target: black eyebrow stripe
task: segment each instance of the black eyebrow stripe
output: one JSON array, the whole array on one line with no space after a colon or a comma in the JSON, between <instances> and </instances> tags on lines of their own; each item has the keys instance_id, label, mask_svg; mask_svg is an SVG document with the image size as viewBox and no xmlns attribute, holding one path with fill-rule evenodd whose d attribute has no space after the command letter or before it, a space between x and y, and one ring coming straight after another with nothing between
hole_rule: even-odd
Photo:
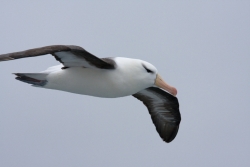
<instances>
[{"instance_id":1,"label":"black eyebrow stripe","mask_svg":"<svg viewBox=\"0 0 250 167\"><path fill-rule=\"evenodd\" d=\"M148 73L153 73L153 71L149 69L143 64L142 65Z\"/></svg>"}]
</instances>

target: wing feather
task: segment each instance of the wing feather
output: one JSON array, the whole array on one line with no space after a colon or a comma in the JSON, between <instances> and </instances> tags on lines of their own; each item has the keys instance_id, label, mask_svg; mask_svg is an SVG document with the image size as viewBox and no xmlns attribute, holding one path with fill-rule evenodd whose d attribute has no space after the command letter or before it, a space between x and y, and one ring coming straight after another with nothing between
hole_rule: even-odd
<instances>
[{"instance_id":1,"label":"wing feather","mask_svg":"<svg viewBox=\"0 0 250 167\"><path fill-rule=\"evenodd\" d=\"M179 110L179 106L178 99L175 97L166 92L161 89L155 87L151 87L146 89L145 89L133 95L135 97L144 103L146 107L147 107L157 131L162 139L168 143L172 141L176 136L178 132L179 126L181 120L181 116Z\"/></svg>"},{"instance_id":2,"label":"wing feather","mask_svg":"<svg viewBox=\"0 0 250 167\"><path fill-rule=\"evenodd\" d=\"M5 54L0 55L0 61L5 61L18 59L23 58L40 56L48 54L54 55L53 56L66 67L78 67L76 66L91 68L110 69L114 69L115 67L115 63L112 59L108 58L102 58L104 59L99 58L88 52L84 49L78 46L70 45L50 45L52 46L48 46L37 48L31 49L19 52L17 52Z\"/></svg>"}]
</instances>

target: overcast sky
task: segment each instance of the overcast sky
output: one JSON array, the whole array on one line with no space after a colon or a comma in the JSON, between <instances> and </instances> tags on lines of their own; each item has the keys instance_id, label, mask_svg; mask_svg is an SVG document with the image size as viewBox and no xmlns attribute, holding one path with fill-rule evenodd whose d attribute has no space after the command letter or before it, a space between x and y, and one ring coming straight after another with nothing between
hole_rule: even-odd
<instances>
[{"instance_id":1,"label":"overcast sky","mask_svg":"<svg viewBox=\"0 0 250 167\"><path fill-rule=\"evenodd\" d=\"M146 108L143 104L132 96L114 99L98 98L53 90L39 89L15 80L12 73L19 72L39 72L50 66L60 64L51 56L39 57L6 62L0 62L0 167L53 167L106 166L114 167L141 166L145 167L160 166L200 166L204 167L239 166L249 166L250 144L250 115L249 111L250 101L250 1L158 1L85 1L33 1L1 1L0 12L0 54L17 51L54 44L68 44L81 46L98 57L129 57L145 60L155 65L163 78L178 89L178 96L182 120L178 134L174 141L168 144L162 141L157 133Z\"/></svg>"}]
</instances>

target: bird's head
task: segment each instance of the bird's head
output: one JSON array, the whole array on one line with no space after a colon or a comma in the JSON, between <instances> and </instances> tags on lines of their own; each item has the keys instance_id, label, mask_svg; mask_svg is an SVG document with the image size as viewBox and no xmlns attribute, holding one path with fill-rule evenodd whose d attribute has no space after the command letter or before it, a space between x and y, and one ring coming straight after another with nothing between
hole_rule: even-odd
<instances>
[{"instance_id":1,"label":"bird's head","mask_svg":"<svg viewBox=\"0 0 250 167\"><path fill-rule=\"evenodd\" d=\"M176 96L177 92L176 88L173 87L166 83L159 74L158 71L155 66L145 61L137 59L121 58L120 57L115 59L118 64L119 68L122 72L122 77L125 77L129 84L133 84L137 91L139 89L141 90L149 87L156 86L168 92L174 96Z\"/></svg>"},{"instance_id":2,"label":"bird's head","mask_svg":"<svg viewBox=\"0 0 250 167\"><path fill-rule=\"evenodd\" d=\"M142 69L146 75L148 79L152 80L154 81L154 85L160 88L165 90L171 94L175 96L177 95L177 90L176 88L171 86L165 82L159 74L157 69L151 64L147 62L143 61L142 60L142 64L141 62Z\"/></svg>"}]
</instances>

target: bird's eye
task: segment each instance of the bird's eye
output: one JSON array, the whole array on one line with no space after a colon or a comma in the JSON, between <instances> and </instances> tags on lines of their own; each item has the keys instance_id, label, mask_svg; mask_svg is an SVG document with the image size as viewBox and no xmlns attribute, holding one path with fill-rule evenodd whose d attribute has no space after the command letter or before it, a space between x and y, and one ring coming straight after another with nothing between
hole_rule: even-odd
<instances>
[{"instance_id":1,"label":"bird's eye","mask_svg":"<svg viewBox=\"0 0 250 167\"><path fill-rule=\"evenodd\" d=\"M152 73L154 72L146 68L146 70L148 73Z\"/></svg>"},{"instance_id":2,"label":"bird's eye","mask_svg":"<svg viewBox=\"0 0 250 167\"><path fill-rule=\"evenodd\" d=\"M148 73L153 73L153 71L149 69L144 65L143 66Z\"/></svg>"}]
</instances>

